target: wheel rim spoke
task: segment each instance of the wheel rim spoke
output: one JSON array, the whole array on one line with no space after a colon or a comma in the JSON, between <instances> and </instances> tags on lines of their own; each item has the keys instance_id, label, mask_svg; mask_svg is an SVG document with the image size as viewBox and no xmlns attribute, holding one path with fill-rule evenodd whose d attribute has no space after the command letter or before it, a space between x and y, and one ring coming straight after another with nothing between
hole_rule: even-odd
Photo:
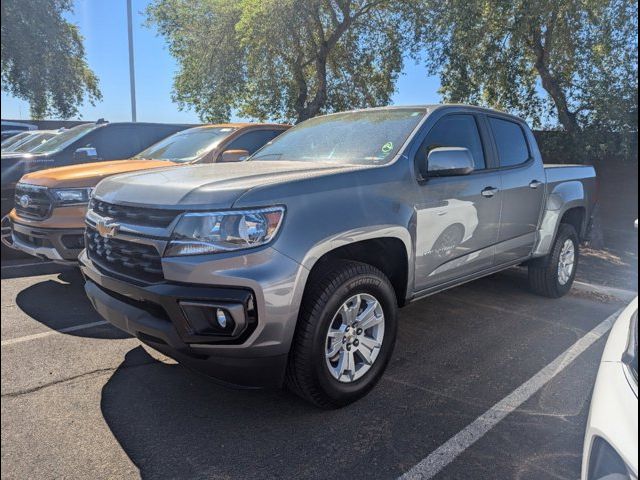
<instances>
[{"instance_id":1,"label":"wheel rim spoke","mask_svg":"<svg viewBox=\"0 0 640 480\"><path fill-rule=\"evenodd\" d=\"M561 285L565 285L572 277L575 266L575 247L571 239L567 239L563 245L559 256L558 267L558 280Z\"/></svg>"},{"instance_id":2,"label":"wheel rim spoke","mask_svg":"<svg viewBox=\"0 0 640 480\"><path fill-rule=\"evenodd\" d=\"M364 330L366 330L378 324L384 320L383 316L377 317L376 312L379 306L376 301L376 304L367 307L358 318L358 326Z\"/></svg>"},{"instance_id":3,"label":"wheel rim spoke","mask_svg":"<svg viewBox=\"0 0 640 480\"><path fill-rule=\"evenodd\" d=\"M369 365L369 366L373 364L372 351L373 350L369 350L366 348L360 347L357 351L358 354L364 362L365 364Z\"/></svg>"},{"instance_id":4,"label":"wheel rim spoke","mask_svg":"<svg viewBox=\"0 0 640 480\"><path fill-rule=\"evenodd\" d=\"M335 357L342 349L342 346L340 342L334 342L334 345L332 345L331 350L327 351L325 354L327 358L331 359Z\"/></svg>"},{"instance_id":5,"label":"wheel rim spoke","mask_svg":"<svg viewBox=\"0 0 640 480\"><path fill-rule=\"evenodd\" d=\"M362 337L359 342L360 345L367 348L369 352L373 352L376 348L380 348L381 344L376 340L371 338L366 337ZM362 347L360 350L362 351Z\"/></svg>"}]
</instances>

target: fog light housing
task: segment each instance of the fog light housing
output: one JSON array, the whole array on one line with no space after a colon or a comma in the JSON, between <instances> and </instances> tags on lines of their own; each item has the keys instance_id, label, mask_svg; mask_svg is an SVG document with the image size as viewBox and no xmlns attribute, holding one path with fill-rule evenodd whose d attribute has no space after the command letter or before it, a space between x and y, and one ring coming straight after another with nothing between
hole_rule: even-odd
<instances>
[{"instance_id":1,"label":"fog light housing","mask_svg":"<svg viewBox=\"0 0 640 480\"><path fill-rule=\"evenodd\" d=\"M243 304L212 303L208 302L186 301L181 301L180 306L184 315L190 330L189 334L193 335L227 337L236 337L244 331L246 324L244 309Z\"/></svg>"}]
</instances>

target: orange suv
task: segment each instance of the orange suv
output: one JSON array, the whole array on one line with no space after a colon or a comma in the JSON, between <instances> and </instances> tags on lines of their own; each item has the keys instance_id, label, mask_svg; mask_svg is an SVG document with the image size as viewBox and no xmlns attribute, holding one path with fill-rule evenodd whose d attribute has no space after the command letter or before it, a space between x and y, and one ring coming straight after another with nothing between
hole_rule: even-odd
<instances>
[{"instance_id":1,"label":"orange suv","mask_svg":"<svg viewBox=\"0 0 640 480\"><path fill-rule=\"evenodd\" d=\"M89 163L42 170L24 175L16 185L15 196L15 207L10 213L11 233L9 238L3 238L3 242L13 248L37 257L44 258L63 263L75 262L84 245L84 218L93 187L102 179L112 175L155 168L194 164L239 161L253 153L287 129L290 125L245 123L224 124L200 126L178 132L156 143L130 159Z\"/></svg>"}]
</instances>

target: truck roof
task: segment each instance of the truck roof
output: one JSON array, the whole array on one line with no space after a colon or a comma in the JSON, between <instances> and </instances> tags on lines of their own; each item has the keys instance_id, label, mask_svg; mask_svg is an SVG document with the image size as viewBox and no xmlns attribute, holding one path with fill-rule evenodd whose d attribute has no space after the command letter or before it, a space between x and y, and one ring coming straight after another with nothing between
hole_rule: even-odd
<instances>
[{"instance_id":1,"label":"truck roof","mask_svg":"<svg viewBox=\"0 0 640 480\"><path fill-rule=\"evenodd\" d=\"M194 127L205 128L243 128L259 126L260 127L267 127L284 128L292 126L288 124L278 123L272 123L250 122L231 122L229 123L208 124L200 125L194 125Z\"/></svg>"},{"instance_id":2,"label":"truck roof","mask_svg":"<svg viewBox=\"0 0 640 480\"><path fill-rule=\"evenodd\" d=\"M510 117L524 123L522 118L512 114L499 110L486 107L460 103L443 103L441 104L421 104L399 105L393 105L367 108L348 110L349 111L335 112L328 115L334 114L365 111L378 110L405 109L423 109L426 111L434 111L439 109L455 107L459 108L463 108L480 112L495 114Z\"/></svg>"}]
</instances>

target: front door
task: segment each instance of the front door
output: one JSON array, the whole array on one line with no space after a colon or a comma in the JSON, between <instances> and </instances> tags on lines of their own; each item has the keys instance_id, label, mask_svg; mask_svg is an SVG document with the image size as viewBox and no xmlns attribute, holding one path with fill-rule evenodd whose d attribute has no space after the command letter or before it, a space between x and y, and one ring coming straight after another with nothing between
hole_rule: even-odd
<instances>
[{"instance_id":1,"label":"front door","mask_svg":"<svg viewBox=\"0 0 640 480\"><path fill-rule=\"evenodd\" d=\"M488 170L488 154L480 135L476 115L466 114L448 114L439 120L428 133L417 154L426 156L430 150L437 147L465 147L473 154L475 171L469 175L429 178L418 186L419 202L416 206L416 250L415 291L427 290L492 267L494 260L494 247L498 237L502 197L500 171Z\"/></svg>"}]
</instances>

